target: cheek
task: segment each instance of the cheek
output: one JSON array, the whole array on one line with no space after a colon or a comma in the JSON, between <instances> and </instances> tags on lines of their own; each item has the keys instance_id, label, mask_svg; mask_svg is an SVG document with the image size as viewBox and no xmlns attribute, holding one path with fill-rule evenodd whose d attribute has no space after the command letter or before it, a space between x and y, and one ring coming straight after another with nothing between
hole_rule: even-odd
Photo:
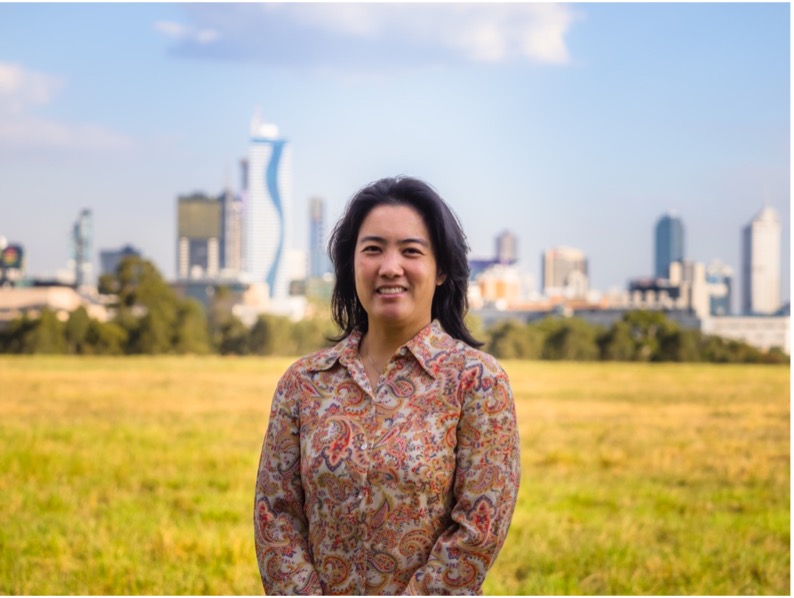
<instances>
[{"instance_id":1,"label":"cheek","mask_svg":"<svg viewBox=\"0 0 794 598\"><path fill-rule=\"evenodd\" d=\"M430 269L426 272L425 281L425 292L428 296L431 301L437 289L438 276L434 270Z\"/></svg>"},{"instance_id":2,"label":"cheek","mask_svg":"<svg viewBox=\"0 0 794 598\"><path fill-rule=\"evenodd\" d=\"M354 263L354 278L356 291L360 294L361 291L363 291L367 283L368 278L368 274L366 266L359 261L357 259Z\"/></svg>"}]
</instances>

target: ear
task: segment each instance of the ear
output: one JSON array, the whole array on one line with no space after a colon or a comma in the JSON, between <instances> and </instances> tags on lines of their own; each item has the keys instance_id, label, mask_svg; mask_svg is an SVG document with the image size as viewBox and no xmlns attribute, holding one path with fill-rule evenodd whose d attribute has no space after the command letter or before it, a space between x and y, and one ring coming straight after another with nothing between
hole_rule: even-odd
<instances>
[{"instance_id":1,"label":"ear","mask_svg":"<svg viewBox=\"0 0 794 598\"><path fill-rule=\"evenodd\" d=\"M444 283L447 278L446 274L439 274L437 277L436 282L436 286L440 286Z\"/></svg>"}]
</instances>

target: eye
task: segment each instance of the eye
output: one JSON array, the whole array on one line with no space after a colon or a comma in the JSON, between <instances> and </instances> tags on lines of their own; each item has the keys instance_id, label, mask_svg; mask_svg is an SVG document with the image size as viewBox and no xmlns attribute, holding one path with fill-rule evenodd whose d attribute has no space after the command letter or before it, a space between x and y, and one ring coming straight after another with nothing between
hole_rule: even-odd
<instances>
[{"instance_id":1,"label":"eye","mask_svg":"<svg viewBox=\"0 0 794 598\"><path fill-rule=\"evenodd\" d=\"M407 247L404 249L404 253L411 255L423 255L423 253L420 248L416 247Z\"/></svg>"},{"instance_id":2,"label":"eye","mask_svg":"<svg viewBox=\"0 0 794 598\"><path fill-rule=\"evenodd\" d=\"M362 253L376 253L380 251L380 247L376 245L365 245L361 250Z\"/></svg>"}]
</instances>

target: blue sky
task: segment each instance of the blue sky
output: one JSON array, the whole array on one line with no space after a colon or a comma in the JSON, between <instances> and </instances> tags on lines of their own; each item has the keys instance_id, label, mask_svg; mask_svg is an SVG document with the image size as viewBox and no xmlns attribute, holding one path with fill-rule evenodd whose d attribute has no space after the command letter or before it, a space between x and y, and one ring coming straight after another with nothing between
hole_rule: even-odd
<instances>
[{"instance_id":1,"label":"blue sky","mask_svg":"<svg viewBox=\"0 0 794 598\"><path fill-rule=\"evenodd\" d=\"M305 250L309 196L324 196L334 221L353 192L371 180L397 174L420 176L435 186L460 216L475 257L491 256L495 235L507 228L519 236L520 267L538 283L542 250L566 244L588 253L592 286L604 291L653 272L653 228L659 216L673 209L685 220L687 256L702 262L721 259L740 274L740 230L767 202L783 220L783 299L789 297L790 211L790 20L788 4L284 4L57 4L0 4L0 234L25 246L29 273L52 274L66 264L69 227L84 206L94 211L95 250L134 243L169 277L174 276L176 196L194 191L218 193L229 180L237 188L239 158L246 156L249 125L256 108L293 144L294 244Z\"/></svg>"}]
</instances>

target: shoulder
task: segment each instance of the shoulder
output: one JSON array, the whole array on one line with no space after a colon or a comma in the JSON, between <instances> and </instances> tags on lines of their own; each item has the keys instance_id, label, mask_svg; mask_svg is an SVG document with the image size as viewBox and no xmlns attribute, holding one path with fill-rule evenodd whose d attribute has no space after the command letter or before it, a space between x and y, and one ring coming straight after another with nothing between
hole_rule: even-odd
<instances>
[{"instance_id":1,"label":"shoulder","mask_svg":"<svg viewBox=\"0 0 794 598\"><path fill-rule=\"evenodd\" d=\"M304 356L293 362L285 371L278 381L274 395L273 408L285 408L291 410L297 409L301 401L300 397L313 394L315 376L320 372L331 369L339 360L338 344Z\"/></svg>"},{"instance_id":2,"label":"shoulder","mask_svg":"<svg viewBox=\"0 0 794 598\"><path fill-rule=\"evenodd\" d=\"M329 369L338 361L345 348L345 340L332 346L320 350L302 357L294 362L289 369L297 373L308 373L322 371Z\"/></svg>"},{"instance_id":3,"label":"shoulder","mask_svg":"<svg viewBox=\"0 0 794 598\"><path fill-rule=\"evenodd\" d=\"M480 368L485 372L494 375L505 375L504 370L494 356L471 346L460 340L448 336L448 344L450 357L449 364L467 371L472 368Z\"/></svg>"},{"instance_id":4,"label":"shoulder","mask_svg":"<svg viewBox=\"0 0 794 598\"><path fill-rule=\"evenodd\" d=\"M300 381L309 378L315 373L327 370L333 367L339 359L344 349L345 340L333 346L328 347L302 357L298 359L289 366L281 378L283 382L294 380Z\"/></svg>"},{"instance_id":5,"label":"shoulder","mask_svg":"<svg viewBox=\"0 0 794 598\"><path fill-rule=\"evenodd\" d=\"M456 341L463 346L465 364L470 365L482 365L484 369L495 374L503 374L504 371L500 364L494 356L481 350L469 346L461 341Z\"/></svg>"},{"instance_id":6,"label":"shoulder","mask_svg":"<svg viewBox=\"0 0 794 598\"><path fill-rule=\"evenodd\" d=\"M443 362L443 367L450 373L462 380L468 380L479 386L479 382L487 380L486 386L491 386L498 382L508 384L507 374L494 356L490 354L470 346L463 341L454 338L445 332L439 339L439 346L444 357L438 361Z\"/></svg>"}]
</instances>

